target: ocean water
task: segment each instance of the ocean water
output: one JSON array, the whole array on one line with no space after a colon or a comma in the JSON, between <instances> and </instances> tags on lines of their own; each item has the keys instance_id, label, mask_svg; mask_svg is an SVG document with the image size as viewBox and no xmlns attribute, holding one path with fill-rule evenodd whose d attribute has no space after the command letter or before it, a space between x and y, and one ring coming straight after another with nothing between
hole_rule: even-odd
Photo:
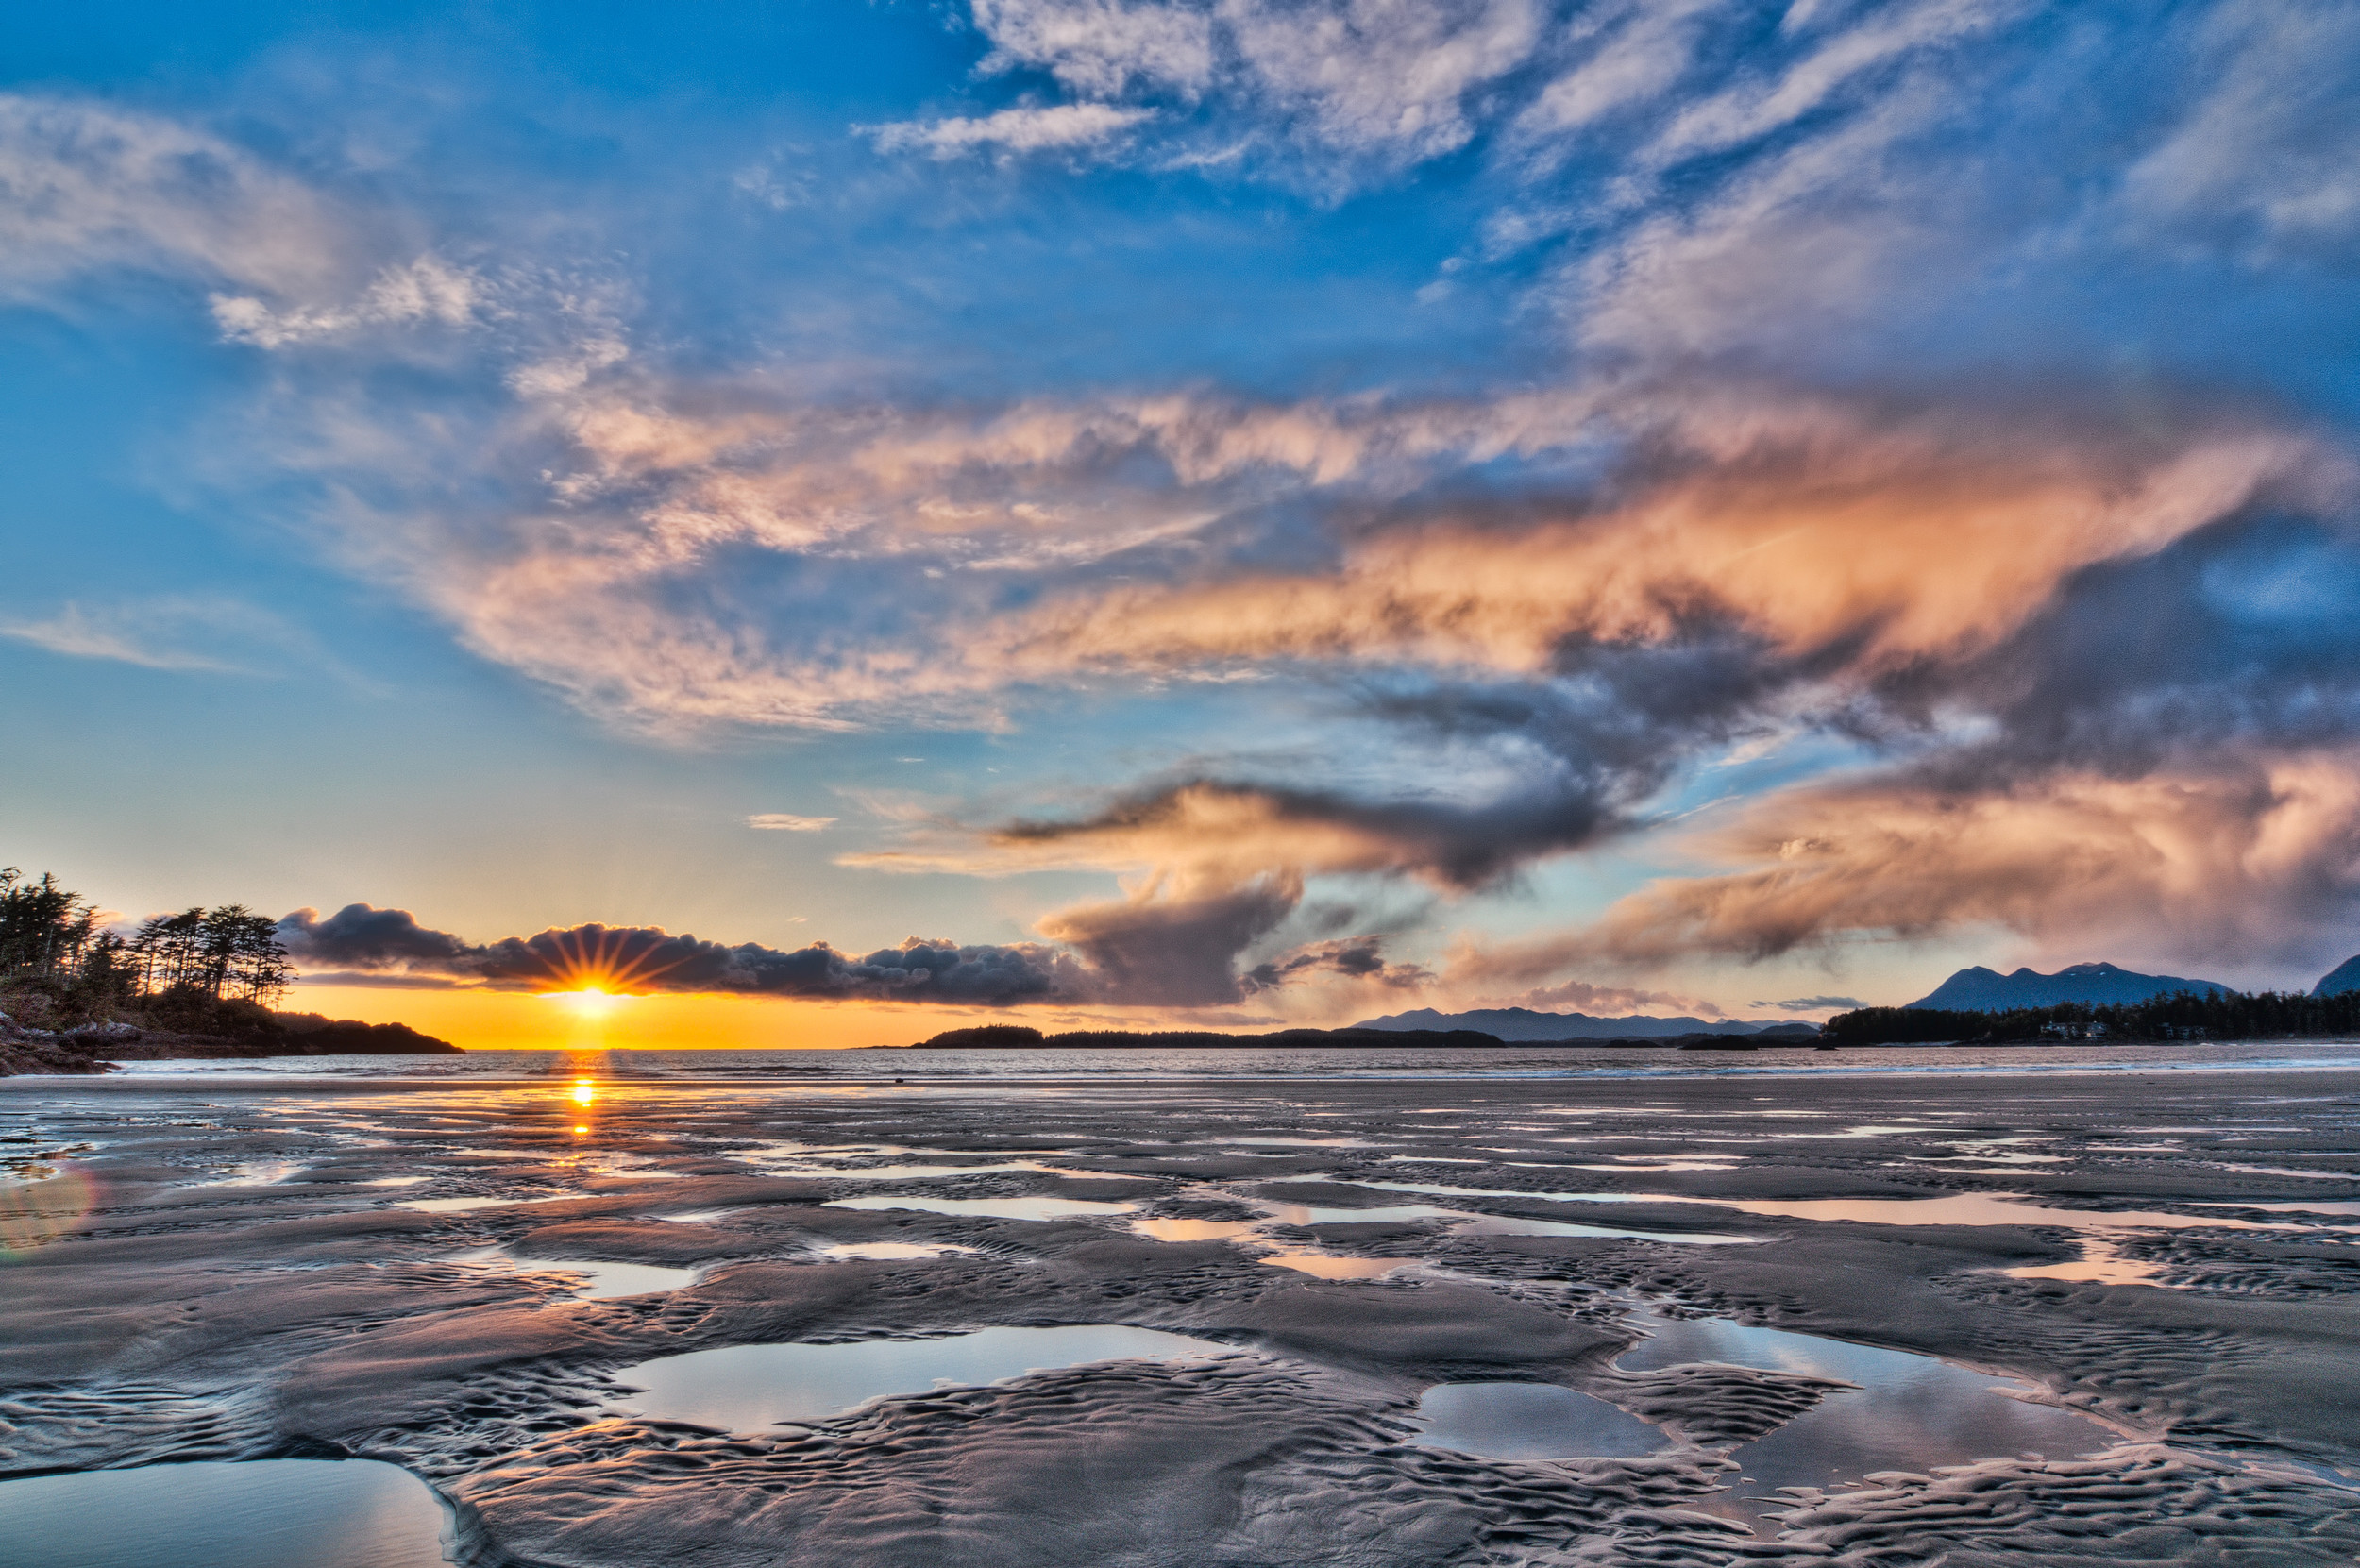
<instances>
[{"instance_id":1,"label":"ocean water","mask_svg":"<svg viewBox=\"0 0 2360 1568\"><path fill-rule=\"evenodd\" d=\"M2268 1071L2360 1068L2360 1042L2264 1041L2033 1046L1915 1046L1817 1050L1806 1046L1765 1046L1757 1052L1680 1052L1665 1048L1509 1045L1494 1049L1297 1048L930 1050L925 1048L527 1051L473 1050L458 1056L303 1056L240 1060L144 1061L126 1064L125 1077L361 1078L473 1081L592 1074L603 1080L774 1080L823 1082L1099 1079L1682 1079L1910 1074L2145 1074L2204 1071Z\"/></svg>"}]
</instances>

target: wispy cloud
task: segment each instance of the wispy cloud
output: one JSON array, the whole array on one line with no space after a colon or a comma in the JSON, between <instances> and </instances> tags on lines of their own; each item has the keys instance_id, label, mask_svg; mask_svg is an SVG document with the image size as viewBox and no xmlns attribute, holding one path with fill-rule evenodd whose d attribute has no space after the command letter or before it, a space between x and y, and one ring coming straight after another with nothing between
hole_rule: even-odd
<instances>
[{"instance_id":1,"label":"wispy cloud","mask_svg":"<svg viewBox=\"0 0 2360 1568\"><path fill-rule=\"evenodd\" d=\"M781 813L767 813L749 816L746 819L747 826L755 830L804 833L821 832L839 820L834 817L807 816Z\"/></svg>"},{"instance_id":2,"label":"wispy cloud","mask_svg":"<svg viewBox=\"0 0 2360 1568\"><path fill-rule=\"evenodd\" d=\"M1088 0L980 0L973 8L974 23L994 44L986 71L1024 66L1045 71L1070 88L1087 93L1160 93L1188 102L1216 92L1251 112L1268 113L1316 144L1400 163L1459 148L1474 135L1469 98L1531 60L1546 35L1546 8L1536 0L1348 0L1344 3L1299 5L1243 0L1210 6Z\"/></svg>"},{"instance_id":3,"label":"wispy cloud","mask_svg":"<svg viewBox=\"0 0 2360 1568\"><path fill-rule=\"evenodd\" d=\"M235 600L212 598L163 597L88 607L70 601L45 619L0 621L0 634L63 656L134 665L154 669L242 674L281 673L290 655L316 655L316 646L310 635L274 614Z\"/></svg>"},{"instance_id":4,"label":"wispy cloud","mask_svg":"<svg viewBox=\"0 0 2360 1568\"><path fill-rule=\"evenodd\" d=\"M1843 995L1819 995L1774 1001L1758 1001L1752 1004L1758 1007L1772 1007L1790 1012L1804 1012L1856 1009L1869 1005L1860 999Z\"/></svg>"},{"instance_id":5,"label":"wispy cloud","mask_svg":"<svg viewBox=\"0 0 2360 1568\"><path fill-rule=\"evenodd\" d=\"M864 127L883 152L922 151L939 160L977 151L995 150L1009 154L1095 149L1114 142L1154 115L1153 110L1121 108L1101 102L1013 108L980 118L952 118L922 122L908 122Z\"/></svg>"},{"instance_id":6,"label":"wispy cloud","mask_svg":"<svg viewBox=\"0 0 2360 1568\"><path fill-rule=\"evenodd\" d=\"M313 297L339 285L356 261L349 220L306 183L226 141L175 121L72 98L0 93L0 288L21 296L102 268L126 268L198 277L293 298Z\"/></svg>"}]
</instances>

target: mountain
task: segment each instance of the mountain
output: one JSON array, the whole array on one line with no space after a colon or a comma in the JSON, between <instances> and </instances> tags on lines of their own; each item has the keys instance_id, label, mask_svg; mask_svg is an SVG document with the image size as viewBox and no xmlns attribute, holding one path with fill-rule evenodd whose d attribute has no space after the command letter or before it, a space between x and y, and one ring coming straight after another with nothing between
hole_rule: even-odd
<instances>
[{"instance_id":1,"label":"mountain","mask_svg":"<svg viewBox=\"0 0 2360 1568\"><path fill-rule=\"evenodd\" d=\"M1688 1035L1752 1035L1773 1027L1816 1032L1808 1025L1794 1026L1735 1020L1710 1021L1691 1017L1600 1017L1578 1013L1551 1013L1512 1006L1446 1014L1428 1008L1367 1020L1351 1027L1392 1031L1466 1029L1482 1031L1511 1042L1577 1038L1668 1037Z\"/></svg>"},{"instance_id":2,"label":"mountain","mask_svg":"<svg viewBox=\"0 0 2360 1568\"><path fill-rule=\"evenodd\" d=\"M2025 967L2004 976L1986 967L1973 967L1957 971L1928 996L1906 1005L1910 1008L1995 1012L2012 1009L2052 1006L2066 1003L2134 1003L2183 991L2203 994L2223 994L2230 988L2217 982L2128 971L2109 963L2084 963L2044 975Z\"/></svg>"},{"instance_id":3,"label":"mountain","mask_svg":"<svg viewBox=\"0 0 2360 1568\"><path fill-rule=\"evenodd\" d=\"M2356 955L2343 963L2321 979L2315 987L2313 995L2321 997L2340 994L2360 989L2360 955Z\"/></svg>"}]
</instances>

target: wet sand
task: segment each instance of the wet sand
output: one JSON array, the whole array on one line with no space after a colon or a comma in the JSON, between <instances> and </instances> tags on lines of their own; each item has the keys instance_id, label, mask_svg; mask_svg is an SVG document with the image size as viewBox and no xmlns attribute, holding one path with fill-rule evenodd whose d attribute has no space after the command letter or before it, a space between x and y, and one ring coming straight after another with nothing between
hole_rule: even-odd
<instances>
[{"instance_id":1,"label":"wet sand","mask_svg":"<svg viewBox=\"0 0 2360 1568\"><path fill-rule=\"evenodd\" d=\"M181 1461L348 1456L397 1464L437 1489L461 1561L562 1564L1150 1564L2351 1562L2360 1541L2360 1072L2337 1071L1374 1081L685 1082L557 1078L460 1084L160 1077L0 1083L0 1150L17 1177L0 1197L0 1476ZM830 1396L785 1385L770 1425L752 1372L727 1430L666 1414L666 1376L632 1369L738 1346L834 1345L1075 1325L1124 1326L1180 1337L1087 1340L1134 1354L1008 1376L1005 1336L970 1380L948 1345ZM2031 1426L1957 1395L1870 1388L1910 1357L1834 1355L1851 1345L1941 1358L2047 1408ZM1430 1390L1496 1382L1556 1386L1493 1404L1500 1458L1438 1442ZM1744 1467L1785 1432L1781 1475L1821 1466L1828 1482L1778 1492ZM1588 1401L1623 1435L1594 1454L1529 1452L1580 1444ZM2052 1449L1981 1454L2021 1426ZM1566 1437L1510 1430L1528 1406Z\"/></svg>"}]
</instances>

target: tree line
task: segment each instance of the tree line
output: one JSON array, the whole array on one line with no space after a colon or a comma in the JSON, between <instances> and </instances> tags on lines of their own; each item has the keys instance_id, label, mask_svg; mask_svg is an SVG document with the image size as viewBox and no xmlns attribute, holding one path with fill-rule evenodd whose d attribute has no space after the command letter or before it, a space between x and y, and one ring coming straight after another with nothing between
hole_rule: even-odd
<instances>
[{"instance_id":1,"label":"tree line","mask_svg":"<svg viewBox=\"0 0 2360 1568\"><path fill-rule=\"evenodd\" d=\"M1981 1011L1876 1007L1836 1015L1823 1027L1822 1041L1843 1045L1949 1042L1999 1043L2080 1038L2135 1040L2318 1037L2360 1035L2360 990L2321 997L2301 992L2201 993L2183 991L2139 1003L2098 1004L2068 1003L2047 1007Z\"/></svg>"},{"instance_id":2,"label":"tree line","mask_svg":"<svg viewBox=\"0 0 2360 1568\"><path fill-rule=\"evenodd\" d=\"M0 868L0 982L41 982L73 989L83 1002L126 1004L169 997L270 1005L280 997L294 974L274 920L236 904L150 917L129 935L101 928L95 905L45 873L34 880L14 867Z\"/></svg>"}]
</instances>

